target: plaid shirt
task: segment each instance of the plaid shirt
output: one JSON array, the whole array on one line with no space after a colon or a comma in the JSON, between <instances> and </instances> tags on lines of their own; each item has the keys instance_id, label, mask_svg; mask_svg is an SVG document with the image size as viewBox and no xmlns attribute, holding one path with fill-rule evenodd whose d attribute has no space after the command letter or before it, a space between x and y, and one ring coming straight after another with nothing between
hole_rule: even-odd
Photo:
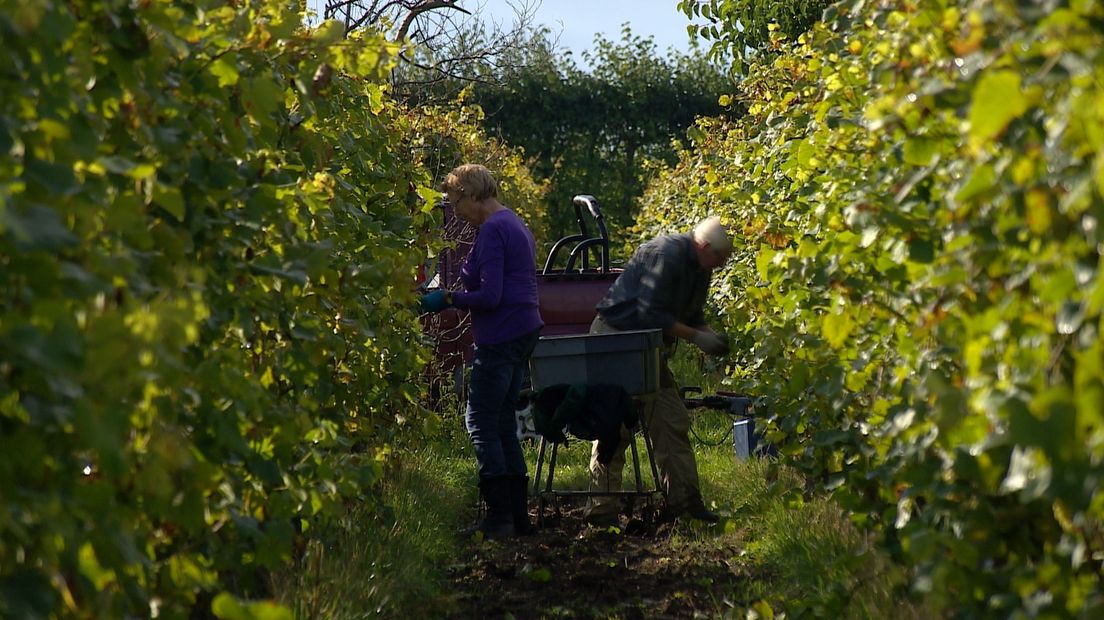
<instances>
[{"instance_id":1,"label":"plaid shirt","mask_svg":"<svg viewBox=\"0 0 1104 620\"><path fill-rule=\"evenodd\" d=\"M691 233L661 236L644 244L636 251L606 295L597 305L598 312L609 325L620 330L655 329L669 329L677 320L697 329L705 324L703 311L713 270L700 266Z\"/></svg>"}]
</instances>

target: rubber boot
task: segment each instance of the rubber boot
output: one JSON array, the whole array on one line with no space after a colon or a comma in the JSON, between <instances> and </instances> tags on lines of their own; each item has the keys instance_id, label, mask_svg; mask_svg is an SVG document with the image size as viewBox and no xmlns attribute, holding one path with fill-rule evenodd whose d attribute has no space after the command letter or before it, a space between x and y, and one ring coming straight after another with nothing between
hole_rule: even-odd
<instances>
[{"instance_id":1,"label":"rubber boot","mask_svg":"<svg viewBox=\"0 0 1104 620\"><path fill-rule=\"evenodd\" d=\"M515 534L519 536L527 536L535 534L536 530L530 520L528 508L528 492L529 478L524 475L509 476L511 509Z\"/></svg>"},{"instance_id":2,"label":"rubber boot","mask_svg":"<svg viewBox=\"0 0 1104 620\"><path fill-rule=\"evenodd\" d=\"M493 540L512 537L515 533L514 524L514 519L511 506L510 478L502 476L481 479L479 484L487 510L485 517L476 529L482 533L486 539Z\"/></svg>"},{"instance_id":3,"label":"rubber boot","mask_svg":"<svg viewBox=\"0 0 1104 620\"><path fill-rule=\"evenodd\" d=\"M687 508L686 513L692 518L712 524L717 524L720 520L718 515L707 508L699 494L697 494L691 500Z\"/></svg>"}]
</instances>

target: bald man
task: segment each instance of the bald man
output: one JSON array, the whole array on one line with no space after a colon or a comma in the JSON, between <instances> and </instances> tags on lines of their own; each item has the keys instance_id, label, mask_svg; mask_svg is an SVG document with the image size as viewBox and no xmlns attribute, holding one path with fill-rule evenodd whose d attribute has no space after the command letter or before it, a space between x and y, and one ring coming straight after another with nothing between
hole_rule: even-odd
<instances>
[{"instance_id":1,"label":"bald man","mask_svg":"<svg viewBox=\"0 0 1104 620\"><path fill-rule=\"evenodd\" d=\"M663 329L664 343L670 346L680 340L688 341L710 355L723 355L728 352L727 338L716 333L706 324L703 313L713 270L723 265L732 253L732 238L717 216L704 219L689 233L662 236L645 243L636 251L606 295L597 305L598 314L591 326L591 333L605 333L628 330ZM690 420L665 354L659 389L646 405L644 414L666 501L661 518L672 519L685 515L711 524L720 519L704 505L700 490L695 457L689 439ZM597 441L593 447L590 467L592 491L619 491L630 435L624 435L611 461L605 464L598 461ZM586 519L592 524L604 526L618 524L619 503L612 497L595 497L588 503Z\"/></svg>"}]
</instances>

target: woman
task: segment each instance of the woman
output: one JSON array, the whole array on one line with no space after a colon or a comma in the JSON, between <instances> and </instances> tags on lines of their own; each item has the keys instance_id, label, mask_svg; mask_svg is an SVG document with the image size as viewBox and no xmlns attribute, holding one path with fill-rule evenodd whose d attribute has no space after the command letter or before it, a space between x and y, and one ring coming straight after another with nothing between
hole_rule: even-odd
<instances>
[{"instance_id":1,"label":"woman","mask_svg":"<svg viewBox=\"0 0 1104 620\"><path fill-rule=\"evenodd\" d=\"M437 290L420 299L424 311L437 312L453 305L471 312L475 349L469 385L465 421L476 453L481 491L487 506L487 515L477 529L488 538L501 538L532 531L528 516L526 463L516 434L515 407L527 363L543 325L538 308L534 238L520 217L497 201L497 183L483 165L465 164L452 170L441 186L458 217L478 227L476 239L461 270L462 291Z\"/></svg>"}]
</instances>

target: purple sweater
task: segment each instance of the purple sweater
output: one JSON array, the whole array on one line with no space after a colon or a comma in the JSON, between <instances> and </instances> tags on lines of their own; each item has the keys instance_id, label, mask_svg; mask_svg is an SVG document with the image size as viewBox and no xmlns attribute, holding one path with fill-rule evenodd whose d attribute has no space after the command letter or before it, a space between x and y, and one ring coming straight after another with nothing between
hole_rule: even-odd
<instances>
[{"instance_id":1,"label":"purple sweater","mask_svg":"<svg viewBox=\"0 0 1104 620\"><path fill-rule=\"evenodd\" d=\"M512 210L506 209L494 213L479 226L475 242L461 270L461 281L465 290L453 292L453 305L471 310L475 343L485 345L499 344L516 339L544 325L539 313L536 275L535 240L525 224Z\"/></svg>"}]
</instances>

